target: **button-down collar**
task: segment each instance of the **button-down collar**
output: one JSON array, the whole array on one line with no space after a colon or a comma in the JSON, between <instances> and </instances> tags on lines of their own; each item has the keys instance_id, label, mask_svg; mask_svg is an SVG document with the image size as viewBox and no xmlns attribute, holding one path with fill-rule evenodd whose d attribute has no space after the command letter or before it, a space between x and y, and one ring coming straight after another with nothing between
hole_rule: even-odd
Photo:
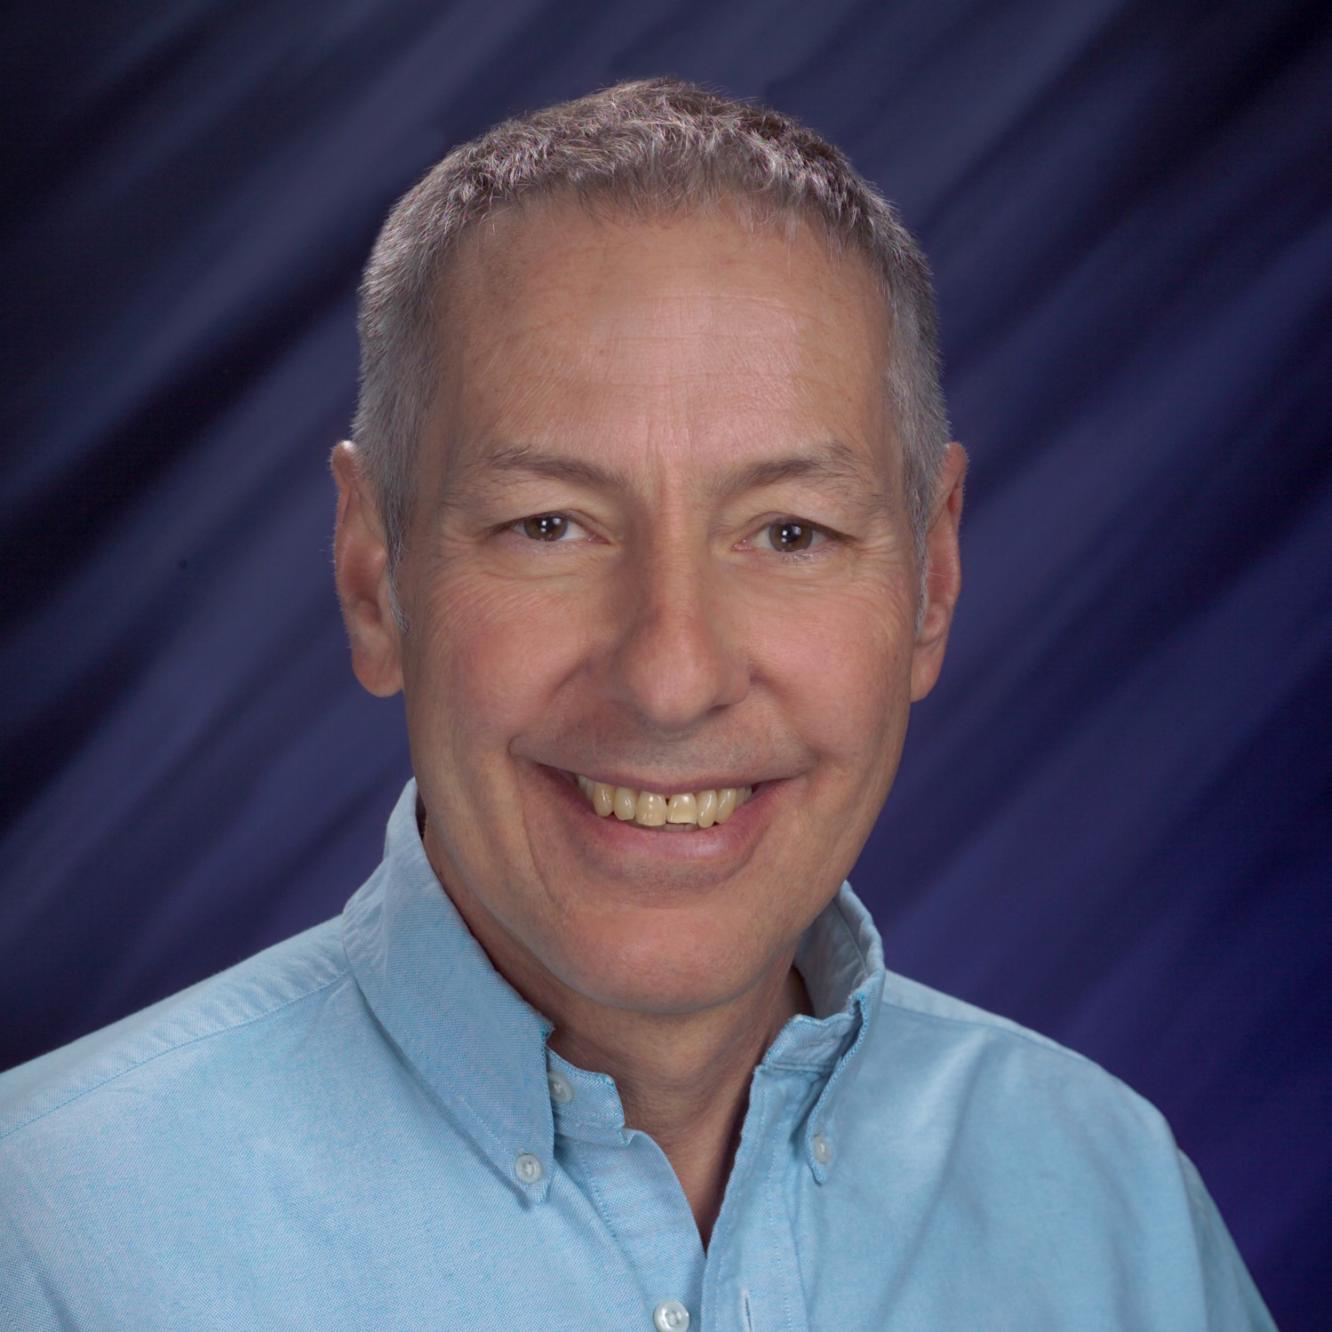
<instances>
[{"instance_id":1,"label":"button-down collar","mask_svg":"<svg viewBox=\"0 0 1332 1332\"><path fill-rule=\"evenodd\" d=\"M416 783L409 781L389 821L382 866L349 902L343 914L343 942L360 987L381 1025L439 1102L502 1175L527 1197L543 1201L549 1191L554 1131L547 1077L545 1044L552 1026L498 973L445 894L426 857L416 820ZM534 1155L544 1168L527 1182L519 1175L518 1158Z\"/></svg>"},{"instance_id":2,"label":"button-down collar","mask_svg":"<svg viewBox=\"0 0 1332 1332\"><path fill-rule=\"evenodd\" d=\"M362 992L379 1022L441 1106L520 1194L536 1202L548 1197L556 1132L602 1140L627 1139L623 1110L613 1078L573 1066L546 1047L553 1025L521 997L496 970L444 892L426 856L418 828L416 784L409 781L389 821L384 862L348 904L343 917L344 946ZM816 1179L827 1178L836 1140L835 1103L852 1078L879 1005L884 979L881 943L868 913L846 884L800 940L794 960L812 1000L813 1015L793 1017L781 1030L761 1062L767 1071L802 1070L826 1079L804 1129L806 1154ZM552 1094L552 1083L571 1094Z\"/></svg>"}]
</instances>

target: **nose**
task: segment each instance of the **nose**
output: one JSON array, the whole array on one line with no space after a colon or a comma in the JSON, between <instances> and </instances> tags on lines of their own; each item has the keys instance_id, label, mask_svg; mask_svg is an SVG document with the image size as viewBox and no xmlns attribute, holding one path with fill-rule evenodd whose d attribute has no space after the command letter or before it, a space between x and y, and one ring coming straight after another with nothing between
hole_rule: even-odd
<instances>
[{"instance_id":1,"label":"nose","mask_svg":"<svg viewBox=\"0 0 1332 1332\"><path fill-rule=\"evenodd\" d=\"M738 617L727 612L724 572L715 569L704 551L692 556L678 546L666 551L654 542L655 549L643 552L624 584L619 616L620 627L609 662L611 694L645 721L661 731L685 731L717 709L738 703L749 686L749 670Z\"/></svg>"}]
</instances>

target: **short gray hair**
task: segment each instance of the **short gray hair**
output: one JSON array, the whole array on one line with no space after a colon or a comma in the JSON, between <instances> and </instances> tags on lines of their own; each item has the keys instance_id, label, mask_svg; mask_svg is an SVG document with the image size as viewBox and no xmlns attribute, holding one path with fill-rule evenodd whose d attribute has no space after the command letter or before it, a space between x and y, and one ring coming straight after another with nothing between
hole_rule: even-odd
<instances>
[{"instance_id":1,"label":"short gray hair","mask_svg":"<svg viewBox=\"0 0 1332 1332\"><path fill-rule=\"evenodd\" d=\"M435 396L440 294L450 256L475 224L517 204L567 197L592 212L605 207L637 216L679 215L726 201L738 204L757 219L817 223L835 247L861 253L869 262L888 306L892 345L886 382L904 458L904 490L919 557L949 428L940 381L937 314L928 263L896 211L832 144L780 112L672 78L621 83L591 95L502 122L478 138L454 149L393 207L379 235L361 283L358 326L361 346L360 390L353 431L378 501L387 539L390 571L397 567L410 514L415 453Z\"/></svg>"}]
</instances>

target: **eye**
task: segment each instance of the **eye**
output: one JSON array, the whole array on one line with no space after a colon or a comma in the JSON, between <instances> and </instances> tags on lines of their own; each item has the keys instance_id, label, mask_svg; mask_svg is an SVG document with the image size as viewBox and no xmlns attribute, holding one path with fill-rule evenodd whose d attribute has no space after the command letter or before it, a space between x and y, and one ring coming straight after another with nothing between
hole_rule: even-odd
<instances>
[{"instance_id":1,"label":"eye","mask_svg":"<svg viewBox=\"0 0 1332 1332\"><path fill-rule=\"evenodd\" d=\"M560 543L572 534L586 535L583 528L566 514L555 512L529 516L514 523L510 529L532 540L549 544Z\"/></svg>"},{"instance_id":2,"label":"eye","mask_svg":"<svg viewBox=\"0 0 1332 1332\"><path fill-rule=\"evenodd\" d=\"M769 524L756 535L754 542L760 548L767 548L783 554L799 554L810 550L828 540L829 534L822 528L799 519L785 518Z\"/></svg>"}]
</instances>

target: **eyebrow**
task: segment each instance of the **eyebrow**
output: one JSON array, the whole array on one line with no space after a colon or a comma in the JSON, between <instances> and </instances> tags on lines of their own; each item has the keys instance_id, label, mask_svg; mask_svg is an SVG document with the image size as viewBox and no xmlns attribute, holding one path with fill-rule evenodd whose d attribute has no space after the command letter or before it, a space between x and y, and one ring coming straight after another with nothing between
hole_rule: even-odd
<instances>
[{"instance_id":1,"label":"eyebrow","mask_svg":"<svg viewBox=\"0 0 1332 1332\"><path fill-rule=\"evenodd\" d=\"M710 487L715 497L727 499L789 480L811 480L839 493L854 504L868 499L877 506L887 502L883 489L860 454L838 439L828 439L786 455L758 460L722 476ZM632 487L627 475L589 460L527 444L506 445L463 468L458 489L501 490L504 477L521 474L564 482L606 492L626 491Z\"/></svg>"}]
</instances>

